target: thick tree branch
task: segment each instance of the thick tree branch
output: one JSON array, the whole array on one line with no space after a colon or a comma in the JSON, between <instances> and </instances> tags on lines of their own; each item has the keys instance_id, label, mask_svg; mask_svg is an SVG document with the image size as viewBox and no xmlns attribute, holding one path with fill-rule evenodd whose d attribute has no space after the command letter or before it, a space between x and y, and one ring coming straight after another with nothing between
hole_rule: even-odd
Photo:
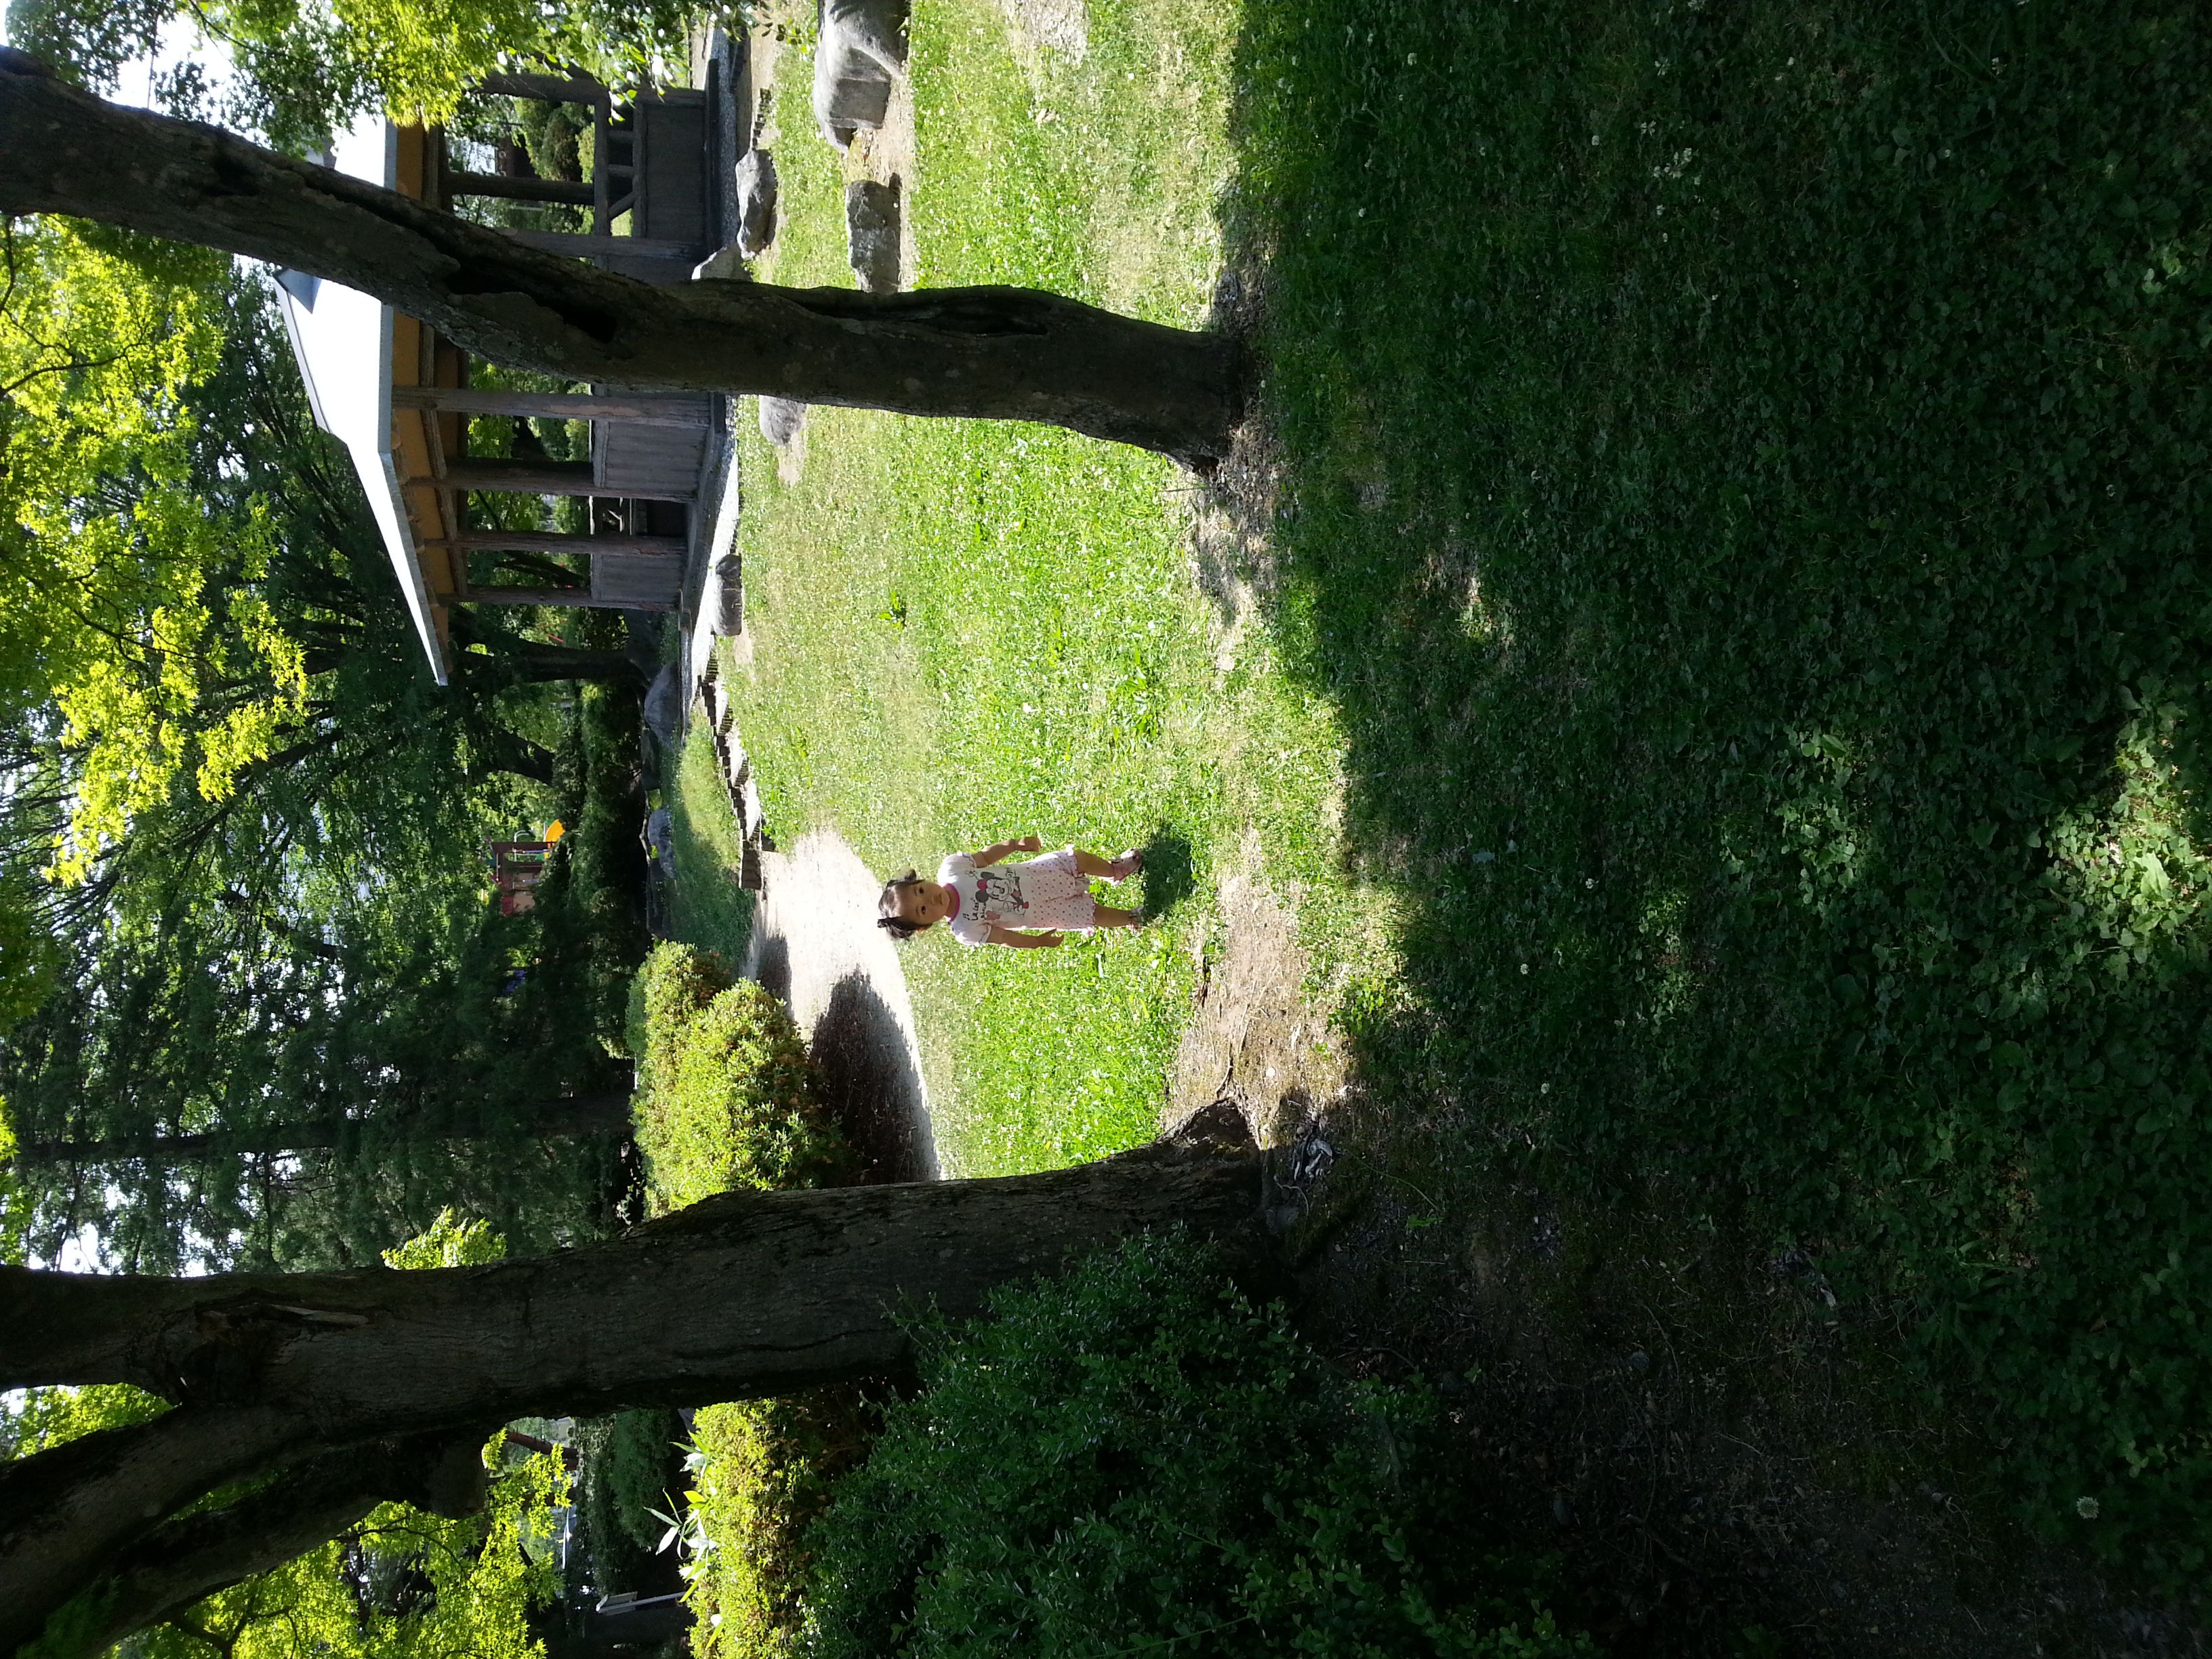
<instances>
[{"instance_id":1,"label":"thick tree branch","mask_svg":"<svg viewBox=\"0 0 2212 1659\"><path fill-rule=\"evenodd\" d=\"M203 1598L269 1571L331 1540L386 1501L403 1501L440 1515L475 1513L482 1505L486 1474L480 1455L489 1429L453 1436L381 1442L314 1458L286 1471L275 1482L221 1510L184 1516L158 1527L122 1553L109 1569L48 1626L40 1659L93 1659L127 1637L178 1617ZM223 1644L189 1626L216 1647Z\"/></svg>"},{"instance_id":2,"label":"thick tree branch","mask_svg":"<svg viewBox=\"0 0 2212 1659\"><path fill-rule=\"evenodd\" d=\"M995 1180L720 1196L606 1243L541 1258L456 1269L137 1280L0 1269L0 1328L15 1331L0 1382L128 1381L184 1403L157 1422L98 1435L0 1469L0 1654L11 1653L89 1580L182 1504L216 1485L270 1468L308 1445L329 1451L398 1437L453 1432L528 1415L593 1414L626 1405L689 1404L774 1394L905 1368L904 1314L933 1306L954 1318L974 1315L996 1285L1055 1270L1066 1255L1146 1228L1180 1223L1225 1241L1234 1258L1257 1267L1268 1255L1259 1221L1261 1162L1251 1153L1163 1145L1078 1169Z\"/></svg>"},{"instance_id":3,"label":"thick tree branch","mask_svg":"<svg viewBox=\"0 0 2212 1659\"><path fill-rule=\"evenodd\" d=\"M53 212L103 220L161 238L199 242L332 280L382 298L490 362L626 388L753 393L911 414L1036 421L1206 464L1224 453L1240 411L1241 359L1229 337L1166 328L1035 291L985 287L877 296L842 289L788 290L732 280L654 287L524 245L403 196L304 161L280 156L213 128L106 104L53 77L0 64L0 210L16 214Z\"/></svg>"},{"instance_id":4,"label":"thick tree branch","mask_svg":"<svg viewBox=\"0 0 2212 1659\"><path fill-rule=\"evenodd\" d=\"M42 1632L48 1620L156 1529L162 1519L228 1482L251 1476L283 1461L297 1449L309 1425L293 1414L265 1409L206 1412L179 1408L147 1423L95 1433L0 1467L0 1653L12 1653Z\"/></svg>"}]
</instances>

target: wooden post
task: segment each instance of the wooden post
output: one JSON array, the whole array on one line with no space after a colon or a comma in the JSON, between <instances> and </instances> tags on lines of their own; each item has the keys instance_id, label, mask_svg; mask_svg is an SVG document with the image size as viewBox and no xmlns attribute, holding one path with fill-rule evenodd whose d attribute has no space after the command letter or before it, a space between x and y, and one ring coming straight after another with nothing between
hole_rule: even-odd
<instances>
[{"instance_id":1,"label":"wooden post","mask_svg":"<svg viewBox=\"0 0 2212 1659\"><path fill-rule=\"evenodd\" d=\"M616 499L640 499L690 502L696 497L696 490L659 493L596 484L589 462L522 462L497 459L471 459L448 461L439 484L453 489L574 496L599 495Z\"/></svg>"},{"instance_id":2,"label":"wooden post","mask_svg":"<svg viewBox=\"0 0 2212 1659\"><path fill-rule=\"evenodd\" d=\"M457 595L453 602L500 605L592 608L596 603L588 588L526 587L527 586L472 586L465 594Z\"/></svg>"},{"instance_id":3,"label":"wooden post","mask_svg":"<svg viewBox=\"0 0 2212 1659\"><path fill-rule=\"evenodd\" d=\"M595 491L589 462L516 460L485 458L447 459L438 477L441 486L457 489L574 495L613 492Z\"/></svg>"},{"instance_id":4,"label":"wooden post","mask_svg":"<svg viewBox=\"0 0 2212 1659\"><path fill-rule=\"evenodd\" d=\"M503 390L397 386L392 388L393 406L464 415L503 415L562 419L614 420L692 428L707 427L712 422L707 399L696 395L643 393L544 393Z\"/></svg>"},{"instance_id":5,"label":"wooden post","mask_svg":"<svg viewBox=\"0 0 2212 1659\"><path fill-rule=\"evenodd\" d=\"M550 102L599 103L610 98L606 87L587 77L517 73L495 73L484 76L476 86L479 93L527 98Z\"/></svg>"}]
</instances>

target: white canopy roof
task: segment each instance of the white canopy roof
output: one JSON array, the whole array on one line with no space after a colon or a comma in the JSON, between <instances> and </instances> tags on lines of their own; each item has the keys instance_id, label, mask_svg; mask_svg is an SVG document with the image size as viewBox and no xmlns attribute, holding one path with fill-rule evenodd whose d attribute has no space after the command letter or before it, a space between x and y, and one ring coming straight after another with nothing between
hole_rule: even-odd
<instances>
[{"instance_id":1,"label":"white canopy roof","mask_svg":"<svg viewBox=\"0 0 2212 1659\"><path fill-rule=\"evenodd\" d=\"M387 304L338 284L289 271L278 273L279 301L315 421L347 447L437 682L447 684L447 670L392 451L393 312ZM391 188L397 186L398 128L383 117L370 117L337 138L331 162L337 171Z\"/></svg>"}]
</instances>

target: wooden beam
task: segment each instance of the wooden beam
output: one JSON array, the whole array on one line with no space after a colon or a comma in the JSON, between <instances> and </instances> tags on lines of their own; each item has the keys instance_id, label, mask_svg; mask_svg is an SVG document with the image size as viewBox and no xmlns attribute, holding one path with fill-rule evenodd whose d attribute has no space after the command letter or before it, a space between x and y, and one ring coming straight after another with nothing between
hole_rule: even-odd
<instances>
[{"instance_id":1,"label":"wooden beam","mask_svg":"<svg viewBox=\"0 0 2212 1659\"><path fill-rule=\"evenodd\" d=\"M686 552L687 539L683 537L630 533L588 533L540 532L497 530L469 530L451 538L451 544L465 551L486 550L527 551L550 553L614 554L680 557Z\"/></svg>"},{"instance_id":2,"label":"wooden beam","mask_svg":"<svg viewBox=\"0 0 2212 1659\"><path fill-rule=\"evenodd\" d=\"M708 400L697 395L642 393L578 394L399 386L392 388L394 407L469 415L502 415L563 419L611 420L696 428L711 424Z\"/></svg>"},{"instance_id":3,"label":"wooden beam","mask_svg":"<svg viewBox=\"0 0 2212 1659\"><path fill-rule=\"evenodd\" d=\"M696 489L675 493L656 493L602 485L595 483L589 462L539 462L485 459L449 461L438 482L441 488L467 490L574 496L602 496L612 499L637 499L689 502L695 498Z\"/></svg>"},{"instance_id":4,"label":"wooden beam","mask_svg":"<svg viewBox=\"0 0 2212 1659\"><path fill-rule=\"evenodd\" d=\"M501 605L539 605L573 608L594 608L594 599L587 588L479 586L471 588L465 596L455 596L454 602Z\"/></svg>"},{"instance_id":5,"label":"wooden beam","mask_svg":"<svg viewBox=\"0 0 2212 1659\"><path fill-rule=\"evenodd\" d=\"M599 103L607 100L610 94L605 86L587 77L570 77L536 74L496 73L485 76L476 86L479 93L534 99L551 102Z\"/></svg>"},{"instance_id":6,"label":"wooden beam","mask_svg":"<svg viewBox=\"0 0 2212 1659\"><path fill-rule=\"evenodd\" d=\"M672 604L643 601L614 601L598 599L585 589L514 587L477 588L448 602L510 605L540 605L566 608L610 609L668 612L676 609Z\"/></svg>"},{"instance_id":7,"label":"wooden beam","mask_svg":"<svg viewBox=\"0 0 2212 1659\"><path fill-rule=\"evenodd\" d=\"M592 183L451 170L444 177L448 196L464 195L530 201L591 205L594 201L594 187Z\"/></svg>"},{"instance_id":8,"label":"wooden beam","mask_svg":"<svg viewBox=\"0 0 2212 1659\"><path fill-rule=\"evenodd\" d=\"M510 228L502 233L516 241L546 251L579 258L614 258L661 260L696 264L700 248L694 243L669 240Z\"/></svg>"},{"instance_id":9,"label":"wooden beam","mask_svg":"<svg viewBox=\"0 0 2212 1659\"><path fill-rule=\"evenodd\" d=\"M441 487L459 489L580 495L593 494L592 467L589 462L475 458L448 459L438 480Z\"/></svg>"}]
</instances>

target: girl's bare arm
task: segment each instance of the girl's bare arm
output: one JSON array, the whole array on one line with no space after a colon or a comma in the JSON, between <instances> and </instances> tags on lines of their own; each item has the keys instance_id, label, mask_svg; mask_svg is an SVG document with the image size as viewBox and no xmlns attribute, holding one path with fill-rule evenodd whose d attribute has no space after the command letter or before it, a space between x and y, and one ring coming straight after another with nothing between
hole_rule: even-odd
<instances>
[{"instance_id":1,"label":"girl's bare arm","mask_svg":"<svg viewBox=\"0 0 2212 1659\"><path fill-rule=\"evenodd\" d=\"M1062 943L1064 935L1058 931L1027 932L994 926L987 936L988 943L1016 948L1038 949L1056 948Z\"/></svg>"},{"instance_id":2,"label":"girl's bare arm","mask_svg":"<svg viewBox=\"0 0 2212 1659\"><path fill-rule=\"evenodd\" d=\"M973 863L979 868L988 867L1011 854L1018 852L1036 852L1041 850L1042 843L1038 836L1030 835L1000 842L971 854Z\"/></svg>"}]
</instances>

